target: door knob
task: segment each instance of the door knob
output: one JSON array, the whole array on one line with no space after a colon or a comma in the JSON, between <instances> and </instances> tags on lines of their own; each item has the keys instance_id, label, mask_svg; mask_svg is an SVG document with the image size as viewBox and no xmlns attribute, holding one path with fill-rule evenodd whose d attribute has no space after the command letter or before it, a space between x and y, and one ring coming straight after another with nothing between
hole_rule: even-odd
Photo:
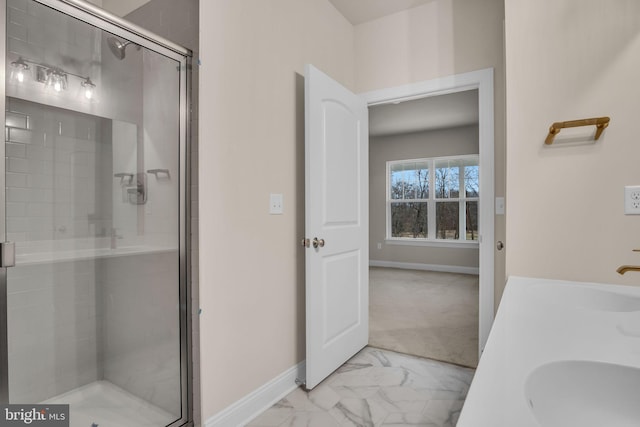
<instances>
[{"instance_id":1,"label":"door knob","mask_svg":"<svg viewBox=\"0 0 640 427\"><path fill-rule=\"evenodd\" d=\"M310 246L310 240L307 238L302 238L301 241L301 245L306 248L309 248Z\"/></svg>"},{"instance_id":2,"label":"door knob","mask_svg":"<svg viewBox=\"0 0 640 427\"><path fill-rule=\"evenodd\" d=\"M504 243L502 241L498 241L496 246L499 251L503 249L504 247Z\"/></svg>"},{"instance_id":3,"label":"door knob","mask_svg":"<svg viewBox=\"0 0 640 427\"><path fill-rule=\"evenodd\" d=\"M313 247L316 248L320 247L320 248L324 247L325 243L324 239L319 239L316 237L314 237L313 242Z\"/></svg>"}]
</instances>

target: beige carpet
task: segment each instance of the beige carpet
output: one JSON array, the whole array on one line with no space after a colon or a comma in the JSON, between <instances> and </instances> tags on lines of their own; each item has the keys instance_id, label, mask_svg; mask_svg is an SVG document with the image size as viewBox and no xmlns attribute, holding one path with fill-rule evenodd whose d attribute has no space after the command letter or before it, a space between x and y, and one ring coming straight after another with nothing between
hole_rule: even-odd
<instances>
[{"instance_id":1,"label":"beige carpet","mask_svg":"<svg viewBox=\"0 0 640 427\"><path fill-rule=\"evenodd\" d=\"M369 345L380 348L476 368L478 359L478 276L462 274L370 267L370 330Z\"/></svg>"}]
</instances>

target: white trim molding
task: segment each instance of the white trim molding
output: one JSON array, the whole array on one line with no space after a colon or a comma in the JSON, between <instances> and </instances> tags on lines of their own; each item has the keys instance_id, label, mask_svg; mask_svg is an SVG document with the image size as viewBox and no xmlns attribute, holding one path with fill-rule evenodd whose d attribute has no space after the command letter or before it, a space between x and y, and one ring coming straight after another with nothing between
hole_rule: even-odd
<instances>
[{"instance_id":1,"label":"white trim molding","mask_svg":"<svg viewBox=\"0 0 640 427\"><path fill-rule=\"evenodd\" d=\"M470 249L479 249L479 241L471 241L443 240L432 239L434 240L422 239L412 239L393 238L389 239L385 239L384 242L389 245L406 246L435 247Z\"/></svg>"},{"instance_id":2,"label":"white trim molding","mask_svg":"<svg viewBox=\"0 0 640 427\"><path fill-rule=\"evenodd\" d=\"M402 269L419 270L428 271L445 272L466 274L475 275L479 275L479 267L473 267L449 265L441 265L417 263L411 263L377 260L370 260L369 263L370 267L382 267Z\"/></svg>"},{"instance_id":3,"label":"white trim molding","mask_svg":"<svg viewBox=\"0 0 640 427\"><path fill-rule=\"evenodd\" d=\"M475 71L438 78L431 80L367 92L360 95L370 106L422 98L476 89L478 90L479 129L479 179L480 185L479 208L479 272L479 354L481 354L487 341L494 317L494 299L495 215L494 126L494 78L493 67Z\"/></svg>"},{"instance_id":4,"label":"white trim molding","mask_svg":"<svg viewBox=\"0 0 640 427\"><path fill-rule=\"evenodd\" d=\"M305 368L305 362L303 361L287 370L228 407L206 420L204 424L205 427L229 427L244 426L298 387L296 383L296 378L304 378Z\"/></svg>"}]
</instances>

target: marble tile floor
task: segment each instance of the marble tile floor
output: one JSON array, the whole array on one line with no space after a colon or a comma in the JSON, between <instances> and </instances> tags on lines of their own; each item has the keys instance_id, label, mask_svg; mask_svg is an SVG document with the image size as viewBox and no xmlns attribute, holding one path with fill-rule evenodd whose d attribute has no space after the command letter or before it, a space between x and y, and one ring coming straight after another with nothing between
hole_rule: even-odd
<instances>
[{"instance_id":1,"label":"marble tile floor","mask_svg":"<svg viewBox=\"0 0 640 427\"><path fill-rule=\"evenodd\" d=\"M107 381L97 381L42 402L46 404L70 404L70 427L153 427L164 426L179 418L135 396Z\"/></svg>"},{"instance_id":2,"label":"marble tile floor","mask_svg":"<svg viewBox=\"0 0 640 427\"><path fill-rule=\"evenodd\" d=\"M371 347L366 347L310 392L298 388L249 423L246 427L398 427L402 426L451 427L455 426L474 373L473 369L458 366Z\"/></svg>"}]
</instances>

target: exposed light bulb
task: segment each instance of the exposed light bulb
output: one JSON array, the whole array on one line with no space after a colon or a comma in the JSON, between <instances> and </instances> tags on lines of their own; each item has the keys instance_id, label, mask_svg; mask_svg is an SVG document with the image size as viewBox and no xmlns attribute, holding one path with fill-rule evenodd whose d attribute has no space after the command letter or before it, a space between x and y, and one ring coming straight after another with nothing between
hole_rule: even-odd
<instances>
[{"instance_id":1,"label":"exposed light bulb","mask_svg":"<svg viewBox=\"0 0 640 427\"><path fill-rule=\"evenodd\" d=\"M86 99L91 100L93 97L95 85L88 76L81 84L85 91L84 93Z\"/></svg>"},{"instance_id":2,"label":"exposed light bulb","mask_svg":"<svg viewBox=\"0 0 640 427\"><path fill-rule=\"evenodd\" d=\"M25 71L31 69L24 59L20 57L17 61L11 62L12 71L11 72L11 78L16 80L20 83L24 82L25 78Z\"/></svg>"},{"instance_id":3,"label":"exposed light bulb","mask_svg":"<svg viewBox=\"0 0 640 427\"><path fill-rule=\"evenodd\" d=\"M55 81L54 86L53 86L55 91L58 92L60 92L62 88L60 81Z\"/></svg>"}]
</instances>

